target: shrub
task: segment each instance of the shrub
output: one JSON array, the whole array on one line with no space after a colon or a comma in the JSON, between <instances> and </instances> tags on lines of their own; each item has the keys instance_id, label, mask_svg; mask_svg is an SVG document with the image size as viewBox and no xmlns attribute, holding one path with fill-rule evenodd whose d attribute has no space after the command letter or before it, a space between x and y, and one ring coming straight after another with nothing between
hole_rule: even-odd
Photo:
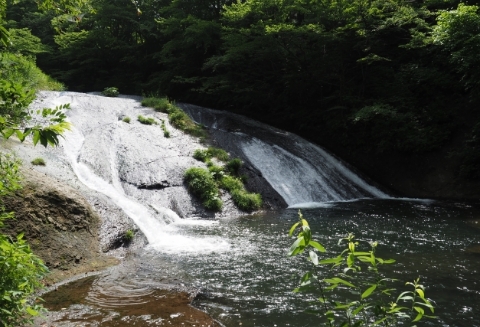
<instances>
[{"instance_id":1,"label":"shrub","mask_svg":"<svg viewBox=\"0 0 480 327\"><path fill-rule=\"evenodd\" d=\"M0 80L7 81L15 84L16 83L23 85L28 90L53 90L60 91L64 90L64 85L50 77L46 75L36 66L34 62L21 55L3 52L0 55Z\"/></svg>"},{"instance_id":2,"label":"shrub","mask_svg":"<svg viewBox=\"0 0 480 327\"><path fill-rule=\"evenodd\" d=\"M210 147L206 150L199 149L195 150L193 157L198 160L204 162L213 157L217 158L219 160L224 162L228 161L229 157L229 155L225 150L218 148L212 147Z\"/></svg>"},{"instance_id":3,"label":"shrub","mask_svg":"<svg viewBox=\"0 0 480 327\"><path fill-rule=\"evenodd\" d=\"M142 100L141 104L146 107L150 107L157 111L165 113L168 113L171 106L169 100L165 97L160 98L156 97L147 97Z\"/></svg>"},{"instance_id":4,"label":"shrub","mask_svg":"<svg viewBox=\"0 0 480 327\"><path fill-rule=\"evenodd\" d=\"M130 123L131 121L130 117L125 117L121 120L126 123Z\"/></svg>"},{"instance_id":5,"label":"shrub","mask_svg":"<svg viewBox=\"0 0 480 327\"><path fill-rule=\"evenodd\" d=\"M217 195L219 191L214 179L208 170L201 168L194 167L189 169L185 173L184 178L187 184L189 189L192 193L203 201L204 206L208 209L216 211L220 210L223 204Z\"/></svg>"},{"instance_id":6,"label":"shrub","mask_svg":"<svg viewBox=\"0 0 480 327\"><path fill-rule=\"evenodd\" d=\"M194 158L199 161L204 162L209 158L208 154L206 150L197 149L194 151L193 158Z\"/></svg>"},{"instance_id":7,"label":"shrub","mask_svg":"<svg viewBox=\"0 0 480 327\"><path fill-rule=\"evenodd\" d=\"M239 158L235 158L226 163L226 168L231 174L235 175L238 175L239 173L240 168L242 167L243 163Z\"/></svg>"},{"instance_id":8,"label":"shrub","mask_svg":"<svg viewBox=\"0 0 480 327\"><path fill-rule=\"evenodd\" d=\"M209 171L214 179L217 180L221 180L224 175L223 167L212 164L208 167Z\"/></svg>"},{"instance_id":9,"label":"shrub","mask_svg":"<svg viewBox=\"0 0 480 327\"><path fill-rule=\"evenodd\" d=\"M21 234L14 239L0 233L0 325L5 327L18 326L30 321L30 316L36 316L42 309L40 305L30 305L29 299L34 301L36 292L44 286L40 281L48 272L48 270L39 257L35 256ZM0 169L2 176L2 183L0 183L0 196L4 196L12 193L20 188L19 182L20 178L18 172L19 162L13 159L9 155L0 154ZM0 208L0 228L4 227L4 220L13 218L13 214L5 212L3 208Z\"/></svg>"},{"instance_id":10,"label":"shrub","mask_svg":"<svg viewBox=\"0 0 480 327\"><path fill-rule=\"evenodd\" d=\"M32 165L43 166L47 165L46 164L45 160L42 158L38 157L38 158L33 159L31 162Z\"/></svg>"},{"instance_id":11,"label":"shrub","mask_svg":"<svg viewBox=\"0 0 480 327\"><path fill-rule=\"evenodd\" d=\"M206 133L203 127L197 124L184 112L178 107L170 102L165 98L149 97L142 100L142 105L144 106L153 107L155 110L164 112L169 114L169 120L171 125L180 130L181 130L190 135L198 137L206 137Z\"/></svg>"},{"instance_id":12,"label":"shrub","mask_svg":"<svg viewBox=\"0 0 480 327\"><path fill-rule=\"evenodd\" d=\"M117 88L115 87L107 87L101 92L104 96L111 97L117 97L119 94L119 92Z\"/></svg>"},{"instance_id":13,"label":"shrub","mask_svg":"<svg viewBox=\"0 0 480 327\"><path fill-rule=\"evenodd\" d=\"M148 125L154 125L152 124L158 125L158 124L155 119L150 117L148 118L141 115L140 114L137 118L138 121L143 124Z\"/></svg>"},{"instance_id":14,"label":"shrub","mask_svg":"<svg viewBox=\"0 0 480 327\"><path fill-rule=\"evenodd\" d=\"M207 153L208 153L210 157L214 157L221 161L225 162L229 160L229 155L225 150L218 148L214 147L210 147L207 149Z\"/></svg>"},{"instance_id":15,"label":"shrub","mask_svg":"<svg viewBox=\"0 0 480 327\"><path fill-rule=\"evenodd\" d=\"M230 192L234 191L235 190L242 190L244 187L242 181L236 178L229 175L224 175L221 179L219 183L219 186L224 189Z\"/></svg>"},{"instance_id":16,"label":"shrub","mask_svg":"<svg viewBox=\"0 0 480 327\"><path fill-rule=\"evenodd\" d=\"M243 189L234 189L231 193L232 199L235 204L240 210L247 211L251 211L260 209L263 203L262 200L261 195L257 193L250 193Z\"/></svg>"}]
</instances>

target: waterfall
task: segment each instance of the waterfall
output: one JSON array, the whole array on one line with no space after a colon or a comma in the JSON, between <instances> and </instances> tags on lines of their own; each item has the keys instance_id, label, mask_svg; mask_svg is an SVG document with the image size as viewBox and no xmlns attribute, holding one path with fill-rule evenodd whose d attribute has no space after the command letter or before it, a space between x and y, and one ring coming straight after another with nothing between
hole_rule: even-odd
<instances>
[{"instance_id":1,"label":"waterfall","mask_svg":"<svg viewBox=\"0 0 480 327\"><path fill-rule=\"evenodd\" d=\"M147 238L150 248L163 252L181 253L198 252L215 252L228 251L231 244L219 237L205 237L188 235L188 228L192 225L208 228L217 224L214 220L181 219L176 212L161 204L167 203L171 200L168 192L159 195L155 190L142 190L139 186L149 183L157 183L159 179L168 179L163 173L177 168L174 162L172 167L165 167L158 163L148 166L145 162L154 162L166 157L178 156L180 161L185 161L183 154L174 149L173 142L166 141L160 128L156 127L125 123L118 119L124 115L135 117L139 114L148 113L148 109L142 108L135 99L119 99L69 92L48 92L47 97L40 105L45 106L49 103L53 106L67 103L71 103L71 109L66 113L73 126L72 130L66 133L60 145L68 162L79 181L88 188L106 196L130 218ZM186 150L181 142L192 142L179 136L176 142L180 143L179 149ZM181 171L177 179L182 179L183 170L181 166ZM196 147L192 143L190 151Z\"/></svg>"},{"instance_id":2,"label":"waterfall","mask_svg":"<svg viewBox=\"0 0 480 327\"><path fill-rule=\"evenodd\" d=\"M239 115L208 109L182 103L181 107L197 122L211 128L214 137L220 146L227 149L243 159L246 163L254 167L282 197L291 208L298 207L320 206L326 202L339 201L349 201L364 198L390 198L387 194L370 184L355 173L343 163L323 149L292 133L285 132Z\"/></svg>"}]
</instances>

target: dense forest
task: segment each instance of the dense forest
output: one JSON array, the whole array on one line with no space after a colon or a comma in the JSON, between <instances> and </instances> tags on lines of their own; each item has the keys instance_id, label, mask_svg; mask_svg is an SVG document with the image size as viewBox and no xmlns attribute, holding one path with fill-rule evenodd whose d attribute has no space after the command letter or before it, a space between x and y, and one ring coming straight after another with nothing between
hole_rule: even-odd
<instances>
[{"instance_id":1,"label":"dense forest","mask_svg":"<svg viewBox=\"0 0 480 327\"><path fill-rule=\"evenodd\" d=\"M7 1L3 24L10 34L12 45L3 50L36 62L41 69L74 91L97 91L114 86L126 94L167 95L170 99L241 113L299 134L328 148L387 186L408 193L408 185L394 185L396 180L423 178L433 171L428 180L439 179L430 188L449 187L460 196L472 196L476 191L461 191L451 185L464 185L480 179L480 12L475 2L461 3L455 0L102 0L61 2L50 1L44 9L34 0ZM426 195L455 196L447 192L434 194L423 184L409 183L410 187L426 187ZM443 184L439 175L451 181ZM392 168L399 172L398 177L391 173Z\"/></svg>"}]
</instances>

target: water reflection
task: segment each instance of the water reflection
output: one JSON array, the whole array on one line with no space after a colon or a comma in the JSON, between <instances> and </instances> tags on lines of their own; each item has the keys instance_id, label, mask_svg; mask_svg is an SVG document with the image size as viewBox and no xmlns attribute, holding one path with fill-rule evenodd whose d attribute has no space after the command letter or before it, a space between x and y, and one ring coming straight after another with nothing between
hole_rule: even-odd
<instances>
[{"instance_id":1,"label":"water reflection","mask_svg":"<svg viewBox=\"0 0 480 327\"><path fill-rule=\"evenodd\" d=\"M288 229L297 218L297 210L286 210L281 212L221 220L218 225L184 224L178 227L184 237L221 237L231 245L226 251L209 252L196 255L187 252L163 253L151 249L134 258L136 268L129 272L120 272L115 276L89 281L88 291L78 292L78 303L91 307L90 315L107 312L107 316L139 307L144 311L125 314L140 320L147 314L152 319L178 319L160 315L158 301L168 295L160 291L162 283L168 284L166 280L158 280L162 275L170 281L175 278L202 291L194 303L227 326L296 326L319 325L316 318L302 311L314 297L309 295L292 293L300 274L308 269L308 263L298 258L286 257L286 250L292 241L287 235ZM408 282L420 276L423 284L427 286L427 296L434 299L439 319L425 324L431 326L480 326L480 286L478 280L480 269L480 231L464 221L480 218L480 207L476 204L433 202L429 203L419 202L376 200L365 200L348 203L335 203L327 207L304 209L303 213L310 223L315 237L330 251L338 250L337 241L348 232L352 232L360 239L367 241L379 240L378 256L398 260L395 265L387 267L388 275ZM328 270L320 271L320 275L328 276ZM126 324L110 326L131 326Z\"/></svg>"}]
</instances>

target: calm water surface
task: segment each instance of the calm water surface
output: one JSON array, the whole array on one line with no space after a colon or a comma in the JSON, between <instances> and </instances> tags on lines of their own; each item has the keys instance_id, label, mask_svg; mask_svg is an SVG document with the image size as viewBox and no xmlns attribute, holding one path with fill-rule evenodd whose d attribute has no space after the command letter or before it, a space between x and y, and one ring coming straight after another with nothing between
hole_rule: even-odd
<instances>
[{"instance_id":1,"label":"calm water surface","mask_svg":"<svg viewBox=\"0 0 480 327\"><path fill-rule=\"evenodd\" d=\"M298 218L297 209L288 209L281 212L225 219L213 224L185 224L178 226L177 233L187 237L208 239L219 238L227 241L225 247L209 253L162 253L152 249L136 257L138 269L123 276L96 281L95 288L88 291L87 302L92 306L103 305L94 292L102 292L117 285L119 281L124 285L138 285L142 288L157 284L165 276L175 277L202 290L202 295L195 301L195 305L206 311L226 326L319 326L318 320L302 311L314 298L310 295L292 293L298 282L300 275L311 267L304 259L287 257L286 252L293 240L286 235L290 227ZM420 276L428 297L434 300L438 319L427 323L426 326L480 326L480 242L480 230L473 227L469 220L480 219L480 205L474 204L416 201L378 200L326 204L320 208L302 210L314 233L314 237L332 253L341 248L337 245L338 239L350 232L354 233L358 239L379 242L378 257L397 259L396 265L387 267L389 275L405 281L410 281ZM328 271L324 269L325 278Z\"/></svg>"}]
</instances>

